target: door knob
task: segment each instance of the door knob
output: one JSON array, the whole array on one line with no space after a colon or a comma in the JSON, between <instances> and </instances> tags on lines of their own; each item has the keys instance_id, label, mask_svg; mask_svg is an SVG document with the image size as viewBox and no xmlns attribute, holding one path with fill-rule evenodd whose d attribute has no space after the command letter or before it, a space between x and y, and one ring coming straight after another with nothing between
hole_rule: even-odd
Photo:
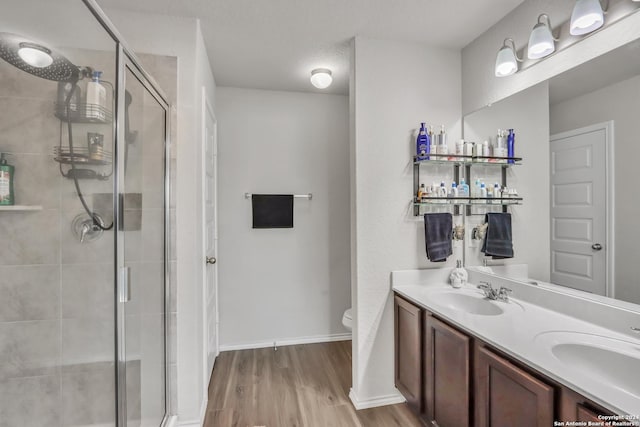
<instances>
[{"instance_id":1,"label":"door knob","mask_svg":"<svg viewBox=\"0 0 640 427\"><path fill-rule=\"evenodd\" d=\"M602 250L602 245L598 243L596 243L591 246L593 250L599 251Z\"/></svg>"},{"instance_id":2,"label":"door knob","mask_svg":"<svg viewBox=\"0 0 640 427\"><path fill-rule=\"evenodd\" d=\"M209 264L215 264L217 261L218 260L214 257L208 257L207 255L206 259L206 263Z\"/></svg>"}]
</instances>

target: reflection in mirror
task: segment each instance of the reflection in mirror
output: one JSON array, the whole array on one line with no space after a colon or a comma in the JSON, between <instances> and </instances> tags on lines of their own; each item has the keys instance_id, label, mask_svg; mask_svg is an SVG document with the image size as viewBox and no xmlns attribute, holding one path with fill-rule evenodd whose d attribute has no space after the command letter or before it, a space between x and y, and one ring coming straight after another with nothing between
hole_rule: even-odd
<instances>
[{"instance_id":1,"label":"reflection in mirror","mask_svg":"<svg viewBox=\"0 0 640 427\"><path fill-rule=\"evenodd\" d=\"M468 116L464 120L465 139L482 140L494 135L497 128L515 127L517 136L516 155L524 158L522 168L514 168L509 172L524 198L524 205L511 208L515 257L511 260L489 260L488 264L527 264L526 276L497 268L495 273L542 284L553 283L572 293L576 290L590 293L595 300L605 296L640 305L640 286L637 279L638 251L634 245L640 241L640 227L636 222L640 215L640 204L635 199L637 179L633 173L640 155L638 112L640 108L640 40L619 48L557 76L545 83L526 90ZM483 258L468 239L465 257L466 265L483 265ZM540 97L548 103L543 108L538 105ZM545 136L535 135L537 130L544 130Z\"/></svg>"}]
</instances>

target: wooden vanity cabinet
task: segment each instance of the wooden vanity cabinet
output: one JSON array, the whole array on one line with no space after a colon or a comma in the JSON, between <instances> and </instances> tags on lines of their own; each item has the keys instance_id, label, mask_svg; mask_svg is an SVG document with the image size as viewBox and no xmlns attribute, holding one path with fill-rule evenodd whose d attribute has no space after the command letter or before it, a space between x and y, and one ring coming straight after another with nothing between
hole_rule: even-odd
<instances>
[{"instance_id":1,"label":"wooden vanity cabinet","mask_svg":"<svg viewBox=\"0 0 640 427\"><path fill-rule=\"evenodd\" d=\"M480 427L501 427L508 426L531 427L545 427L553 425L554 417L554 387L540 380L491 350L481 345L477 345L475 349L475 364L474 369L475 379L475 426Z\"/></svg>"},{"instance_id":2,"label":"wooden vanity cabinet","mask_svg":"<svg viewBox=\"0 0 640 427\"><path fill-rule=\"evenodd\" d=\"M422 405L423 397L422 390L423 374L422 359L422 348L423 324L422 320L423 312L421 308L412 304L396 295L394 301L395 353L395 385L406 399L408 404L413 411L419 414L422 412Z\"/></svg>"},{"instance_id":3,"label":"wooden vanity cabinet","mask_svg":"<svg viewBox=\"0 0 640 427\"><path fill-rule=\"evenodd\" d=\"M501 354L499 350L492 349L479 339L462 332L426 310L396 295L394 299L395 353L395 385L405 398L412 411L420 416L426 425L442 427L504 427L508 426L529 427L551 427L554 421L600 421L597 415L613 415L579 394L538 373L521 363Z\"/></svg>"},{"instance_id":4,"label":"wooden vanity cabinet","mask_svg":"<svg viewBox=\"0 0 640 427\"><path fill-rule=\"evenodd\" d=\"M425 317L424 359L425 357L423 418L428 422L441 427L458 427L471 425L470 384L471 386L470 370L471 338L431 315L427 312Z\"/></svg>"},{"instance_id":5,"label":"wooden vanity cabinet","mask_svg":"<svg viewBox=\"0 0 640 427\"><path fill-rule=\"evenodd\" d=\"M597 417L600 415L610 416L614 414L601 408L581 395L565 387L560 387L560 399L558 415L557 419L561 421L567 421L600 422L603 421Z\"/></svg>"}]
</instances>

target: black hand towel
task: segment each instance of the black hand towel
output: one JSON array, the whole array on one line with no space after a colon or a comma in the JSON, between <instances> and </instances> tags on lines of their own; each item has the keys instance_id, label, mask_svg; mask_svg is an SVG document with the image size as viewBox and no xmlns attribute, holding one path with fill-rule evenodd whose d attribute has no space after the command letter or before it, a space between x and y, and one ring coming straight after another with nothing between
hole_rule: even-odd
<instances>
[{"instance_id":1,"label":"black hand towel","mask_svg":"<svg viewBox=\"0 0 640 427\"><path fill-rule=\"evenodd\" d=\"M293 228L293 195L252 194L253 228Z\"/></svg>"},{"instance_id":2,"label":"black hand towel","mask_svg":"<svg viewBox=\"0 0 640 427\"><path fill-rule=\"evenodd\" d=\"M481 251L485 253L487 256L491 256L495 259L512 258L514 255L512 240L511 213L486 213L486 221L488 226L484 242Z\"/></svg>"},{"instance_id":3,"label":"black hand towel","mask_svg":"<svg viewBox=\"0 0 640 427\"><path fill-rule=\"evenodd\" d=\"M430 214L424 214L425 232L425 239L427 258L433 262L444 262L448 256L452 254L452 234L453 230L452 223L452 215L449 213L432 213Z\"/></svg>"}]
</instances>

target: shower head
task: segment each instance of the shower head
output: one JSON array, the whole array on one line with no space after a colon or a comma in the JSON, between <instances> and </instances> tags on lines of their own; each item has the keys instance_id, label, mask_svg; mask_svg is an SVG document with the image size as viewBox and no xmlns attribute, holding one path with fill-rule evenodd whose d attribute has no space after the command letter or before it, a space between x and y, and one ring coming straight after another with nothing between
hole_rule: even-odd
<instances>
[{"instance_id":1,"label":"shower head","mask_svg":"<svg viewBox=\"0 0 640 427\"><path fill-rule=\"evenodd\" d=\"M62 55L48 48L21 36L12 33L0 32L0 57L17 68L38 77L54 81L63 82L76 82L83 77L86 71L75 65Z\"/></svg>"}]
</instances>

